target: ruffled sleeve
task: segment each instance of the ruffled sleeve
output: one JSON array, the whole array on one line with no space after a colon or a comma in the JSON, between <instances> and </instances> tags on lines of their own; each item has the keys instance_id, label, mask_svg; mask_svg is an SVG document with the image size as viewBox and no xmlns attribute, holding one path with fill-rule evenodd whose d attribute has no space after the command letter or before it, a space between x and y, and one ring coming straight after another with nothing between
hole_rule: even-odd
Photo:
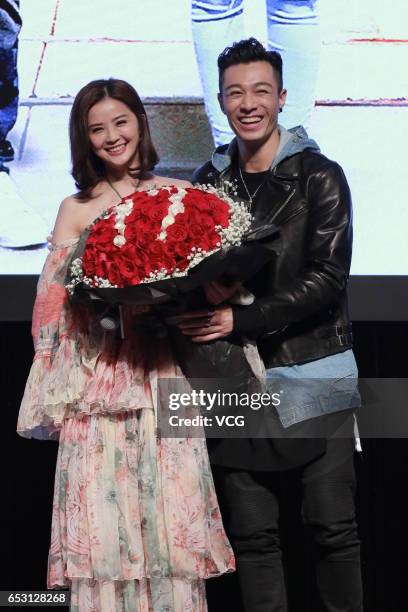
<instances>
[{"instance_id":1,"label":"ruffled sleeve","mask_svg":"<svg viewBox=\"0 0 408 612\"><path fill-rule=\"evenodd\" d=\"M81 418L86 415L99 413L110 414L153 407L150 388L146 381L146 367L149 342L147 338L140 337L134 317L140 315L140 307L127 307L123 309L123 325L126 332L123 340L117 334L104 331L90 308L70 303L65 285L68 266L76 250L77 242L72 240L55 246L49 254L39 280L36 300L34 308L32 329L35 351L35 356L28 378L18 420L17 430L20 435L39 439L58 439L64 419Z\"/></svg>"},{"instance_id":2,"label":"ruffled sleeve","mask_svg":"<svg viewBox=\"0 0 408 612\"><path fill-rule=\"evenodd\" d=\"M35 359L44 359L51 362L61 338L65 333L65 322L64 312L68 300L67 291L64 284L70 257L78 240L74 239L53 246L47 258L37 286L37 295L34 307L32 321L32 331L35 353Z\"/></svg>"},{"instance_id":3,"label":"ruffled sleeve","mask_svg":"<svg viewBox=\"0 0 408 612\"><path fill-rule=\"evenodd\" d=\"M17 426L18 433L23 436L43 439L56 438L58 433L54 423L38 413L41 402L41 397L48 373L61 344L68 331L69 321L69 305L67 291L64 284L67 270L70 260L78 239L72 239L52 246L45 263L37 285L37 294L34 307L32 321L32 331L35 353L34 359L27 382L20 410Z\"/></svg>"}]
</instances>

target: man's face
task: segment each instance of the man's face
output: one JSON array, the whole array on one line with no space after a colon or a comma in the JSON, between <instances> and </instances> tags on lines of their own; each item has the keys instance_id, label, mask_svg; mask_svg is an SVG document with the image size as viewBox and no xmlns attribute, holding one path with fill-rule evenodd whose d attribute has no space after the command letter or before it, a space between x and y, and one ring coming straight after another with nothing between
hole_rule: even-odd
<instances>
[{"instance_id":1,"label":"man's face","mask_svg":"<svg viewBox=\"0 0 408 612\"><path fill-rule=\"evenodd\" d=\"M267 61L256 61L245 64L239 64L228 67L224 72L222 92L218 95L221 108L226 115L231 128L239 139L244 142L262 144L267 141L277 127L279 110L285 104L286 90L279 92L277 79L273 68Z\"/></svg>"}]
</instances>

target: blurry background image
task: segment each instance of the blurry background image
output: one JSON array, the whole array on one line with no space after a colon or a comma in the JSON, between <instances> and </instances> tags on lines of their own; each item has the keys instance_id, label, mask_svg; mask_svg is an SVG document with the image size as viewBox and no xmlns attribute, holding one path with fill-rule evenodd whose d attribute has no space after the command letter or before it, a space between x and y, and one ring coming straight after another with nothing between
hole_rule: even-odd
<instances>
[{"instance_id":1,"label":"blurry background image","mask_svg":"<svg viewBox=\"0 0 408 612\"><path fill-rule=\"evenodd\" d=\"M339 162L345 169L354 196L355 236L352 274L357 275L405 275L408 265L408 250L405 237L408 215L404 200L404 170L405 144L408 140L408 74L405 68L408 58L408 2L396 0L391 4L376 0L222 0L149 0L148 4L139 0L100 0L97 6L78 0L41 0L37 2L6 0L0 5L14 8L15 33L6 41L3 16L1 22L1 85L5 64L13 53L17 60L19 93L16 123L4 137L15 151L3 160L0 175L0 274L38 274L46 254L45 239L54 222L61 199L76 191L70 173L68 118L74 95L84 84L93 79L112 76L129 80L143 97L161 158L158 173L190 178L193 169L210 156L217 134L213 118L208 119L218 83L216 60L219 51L235 39L252 36L281 51L284 59L284 84L288 89L287 109L280 118L287 128L300 117L325 154ZM218 142L230 138L227 133L218 137ZM4 108L4 90L2 86L0 100ZM19 32L18 9L23 25Z\"/></svg>"}]
</instances>

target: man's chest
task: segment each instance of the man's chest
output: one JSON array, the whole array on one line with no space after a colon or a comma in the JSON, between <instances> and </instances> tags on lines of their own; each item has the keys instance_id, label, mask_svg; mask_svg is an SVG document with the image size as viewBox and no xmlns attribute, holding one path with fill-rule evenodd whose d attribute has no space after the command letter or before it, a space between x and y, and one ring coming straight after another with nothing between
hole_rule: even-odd
<instances>
[{"instance_id":1,"label":"man's chest","mask_svg":"<svg viewBox=\"0 0 408 612\"><path fill-rule=\"evenodd\" d=\"M243 174L236 171L231 174L238 198L245 201L254 217L254 225L273 224L278 225L285 224L295 217L308 209L308 202L301 183L297 181L287 181L275 178L271 172L263 173Z\"/></svg>"}]
</instances>

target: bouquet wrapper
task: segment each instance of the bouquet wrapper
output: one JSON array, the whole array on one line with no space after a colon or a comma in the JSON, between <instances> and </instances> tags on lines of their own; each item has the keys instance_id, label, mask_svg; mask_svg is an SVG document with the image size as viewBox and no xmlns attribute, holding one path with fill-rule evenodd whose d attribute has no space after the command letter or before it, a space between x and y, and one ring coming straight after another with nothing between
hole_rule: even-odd
<instances>
[{"instance_id":1,"label":"bouquet wrapper","mask_svg":"<svg viewBox=\"0 0 408 612\"><path fill-rule=\"evenodd\" d=\"M85 302L100 312L109 305L152 305L151 313L144 317L144 322L149 335L155 332L168 334L173 351L185 377L189 379L200 379L200 384L207 378L207 390L213 391L214 381L220 382L231 392L248 392L260 390L260 384L246 356L242 342L228 338L201 344L194 343L175 326L165 325L164 320L166 316L194 309L208 308L202 288L203 284L224 276L233 281L243 282L251 277L276 256L280 249L279 229L274 225L258 227L247 233L241 245L214 253L190 270L186 276L173 278L120 288L96 288L87 286L81 283L76 286L71 300ZM85 231L71 259L80 258L83 252L87 236ZM67 282L71 281L68 275Z\"/></svg>"}]
</instances>

